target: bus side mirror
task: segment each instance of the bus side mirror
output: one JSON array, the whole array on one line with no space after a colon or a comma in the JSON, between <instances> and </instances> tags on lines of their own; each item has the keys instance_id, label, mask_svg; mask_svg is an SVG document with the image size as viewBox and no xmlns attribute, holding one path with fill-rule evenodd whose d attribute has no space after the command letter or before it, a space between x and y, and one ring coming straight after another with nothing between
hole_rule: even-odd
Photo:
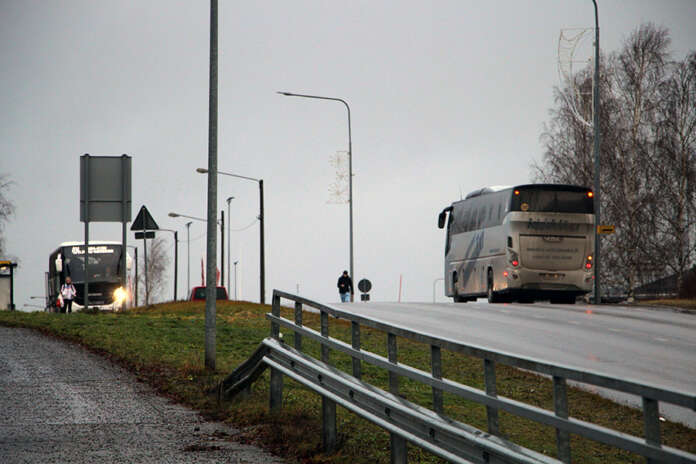
<instances>
[{"instance_id":1,"label":"bus side mirror","mask_svg":"<svg viewBox=\"0 0 696 464\"><path fill-rule=\"evenodd\" d=\"M129 272L132 268L133 260L127 253L126 260L126 268Z\"/></svg>"},{"instance_id":2,"label":"bus side mirror","mask_svg":"<svg viewBox=\"0 0 696 464\"><path fill-rule=\"evenodd\" d=\"M440 213L438 219L438 227L439 229L443 229L445 225L446 219L446 211L444 211Z\"/></svg>"},{"instance_id":3,"label":"bus side mirror","mask_svg":"<svg viewBox=\"0 0 696 464\"><path fill-rule=\"evenodd\" d=\"M60 256L56 258L55 263L55 267L57 272L62 272L62 259Z\"/></svg>"}]
</instances>

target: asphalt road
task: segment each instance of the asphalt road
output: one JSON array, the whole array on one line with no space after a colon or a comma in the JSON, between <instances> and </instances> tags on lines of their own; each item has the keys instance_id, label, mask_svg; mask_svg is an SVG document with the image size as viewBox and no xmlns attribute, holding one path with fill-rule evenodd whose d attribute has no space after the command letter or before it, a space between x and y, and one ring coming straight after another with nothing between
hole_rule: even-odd
<instances>
[{"instance_id":1,"label":"asphalt road","mask_svg":"<svg viewBox=\"0 0 696 464\"><path fill-rule=\"evenodd\" d=\"M394 324L462 342L593 371L696 394L696 315L667 310L608 305L499 304L491 305L483 300L466 303L371 303L335 304L335 306ZM696 428L696 412L684 408L661 404L661 413L666 417ZM604 396L634 405L640 405L640 399L635 396L599 391Z\"/></svg>"},{"instance_id":2,"label":"asphalt road","mask_svg":"<svg viewBox=\"0 0 696 464\"><path fill-rule=\"evenodd\" d=\"M113 365L108 361L77 346L46 337L30 330L0 327L0 463L220 463L247 464L278 463L282 461L257 448L234 442L232 438L237 431L224 424L207 422L195 412L156 395L149 387L136 381L131 374Z\"/></svg>"}]
</instances>

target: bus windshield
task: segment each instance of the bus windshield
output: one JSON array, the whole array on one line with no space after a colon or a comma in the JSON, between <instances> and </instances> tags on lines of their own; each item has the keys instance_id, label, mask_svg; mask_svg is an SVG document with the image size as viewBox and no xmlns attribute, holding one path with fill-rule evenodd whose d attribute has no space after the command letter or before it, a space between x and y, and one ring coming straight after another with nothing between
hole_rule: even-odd
<instances>
[{"instance_id":1,"label":"bus windshield","mask_svg":"<svg viewBox=\"0 0 696 464\"><path fill-rule=\"evenodd\" d=\"M520 187L513 192L511 204L511 211L535 212L549 212L568 213L591 214L594 212L594 205L592 192L587 189L579 189L545 188L541 186L531 188Z\"/></svg>"},{"instance_id":2,"label":"bus windshield","mask_svg":"<svg viewBox=\"0 0 696 464\"><path fill-rule=\"evenodd\" d=\"M89 266L90 280L107 280L119 278L119 273L121 254L120 246L116 245L90 245ZM84 246L72 246L63 249L64 257L64 265L65 275L71 277L74 282L83 282L85 278L84 264L85 256Z\"/></svg>"}]
</instances>

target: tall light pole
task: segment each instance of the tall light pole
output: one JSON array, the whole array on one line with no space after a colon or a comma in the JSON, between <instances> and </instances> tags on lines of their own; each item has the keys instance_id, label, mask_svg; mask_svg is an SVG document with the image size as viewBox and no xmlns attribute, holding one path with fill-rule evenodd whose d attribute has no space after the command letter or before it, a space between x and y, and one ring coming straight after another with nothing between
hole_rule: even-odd
<instances>
[{"instance_id":1,"label":"tall light pole","mask_svg":"<svg viewBox=\"0 0 696 464\"><path fill-rule=\"evenodd\" d=\"M216 253L217 246L216 235L217 175L217 141L218 97L217 93L218 81L218 4L217 0L211 0L210 15L210 55L209 78L209 126L208 149L208 170L207 221L207 260L205 330L205 366L214 371L216 367Z\"/></svg>"},{"instance_id":2,"label":"tall light pole","mask_svg":"<svg viewBox=\"0 0 696 464\"><path fill-rule=\"evenodd\" d=\"M190 279L190 227L193 221L190 221L185 224L187 229L187 299L191 292Z\"/></svg>"},{"instance_id":3,"label":"tall light pole","mask_svg":"<svg viewBox=\"0 0 696 464\"><path fill-rule=\"evenodd\" d=\"M227 261L228 265L227 280L227 285L228 293L230 290L230 267L231 261L230 257L231 241L231 237L230 226L231 222L230 209L230 205L231 201L236 197L231 196L226 199L227 207L227 222L228 226L227 237Z\"/></svg>"},{"instance_id":4,"label":"tall light pole","mask_svg":"<svg viewBox=\"0 0 696 464\"><path fill-rule=\"evenodd\" d=\"M259 206L260 236L260 303L265 305L265 240L264 235L265 227L264 222L265 218L264 207L264 183L263 179L259 179L217 170L218 174L257 182L259 186L259 193L260 197ZM209 170L202 168L198 168L195 170L199 173L207 173Z\"/></svg>"},{"instance_id":5,"label":"tall light pole","mask_svg":"<svg viewBox=\"0 0 696 464\"><path fill-rule=\"evenodd\" d=\"M593 146L594 162L594 198L595 220L595 248L594 259L595 295L595 304L601 304L600 267L600 253L601 249L600 236L598 233L600 222L600 191L601 187L600 178L600 111L599 80L600 76L599 69L600 60L599 51L599 36L598 9L596 0L592 0L593 2L595 14L595 60L593 86L593 128L594 142Z\"/></svg>"},{"instance_id":6,"label":"tall light pole","mask_svg":"<svg viewBox=\"0 0 696 464\"><path fill-rule=\"evenodd\" d=\"M287 92L279 91L278 94L286 96L308 98L326 100L337 101L343 103L347 109L348 123L348 148L349 170L349 233L350 275L354 282L356 278L354 272L353 232L353 211L352 166L352 145L350 108L347 102L341 98L318 96L314 95L298 94ZM351 302L354 302L354 294L351 292Z\"/></svg>"},{"instance_id":7,"label":"tall light pole","mask_svg":"<svg viewBox=\"0 0 696 464\"><path fill-rule=\"evenodd\" d=\"M234 296L236 302L237 300L237 264L240 262L238 261L234 261Z\"/></svg>"}]
</instances>

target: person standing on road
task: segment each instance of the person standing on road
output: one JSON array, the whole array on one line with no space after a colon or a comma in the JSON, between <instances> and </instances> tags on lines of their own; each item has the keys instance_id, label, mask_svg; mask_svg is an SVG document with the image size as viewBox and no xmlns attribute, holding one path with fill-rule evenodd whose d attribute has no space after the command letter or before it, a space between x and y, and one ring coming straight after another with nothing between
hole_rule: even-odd
<instances>
[{"instance_id":1,"label":"person standing on road","mask_svg":"<svg viewBox=\"0 0 696 464\"><path fill-rule=\"evenodd\" d=\"M344 270L342 275L338 279L337 285L341 299L341 302L350 302L350 296L354 293L353 288L353 283L351 278L349 275L347 270Z\"/></svg>"},{"instance_id":2,"label":"person standing on road","mask_svg":"<svg viewBox=\"0 0 696 464\"><path fill-rule=\"evenodd\" d=\"M72 302L77 293L74 285L72 284L71 277L66 277L65 283L61 287L61 294L63 298L63 304L61 307L61 313L72 312Z\"/></svg>"}]
</instances>

